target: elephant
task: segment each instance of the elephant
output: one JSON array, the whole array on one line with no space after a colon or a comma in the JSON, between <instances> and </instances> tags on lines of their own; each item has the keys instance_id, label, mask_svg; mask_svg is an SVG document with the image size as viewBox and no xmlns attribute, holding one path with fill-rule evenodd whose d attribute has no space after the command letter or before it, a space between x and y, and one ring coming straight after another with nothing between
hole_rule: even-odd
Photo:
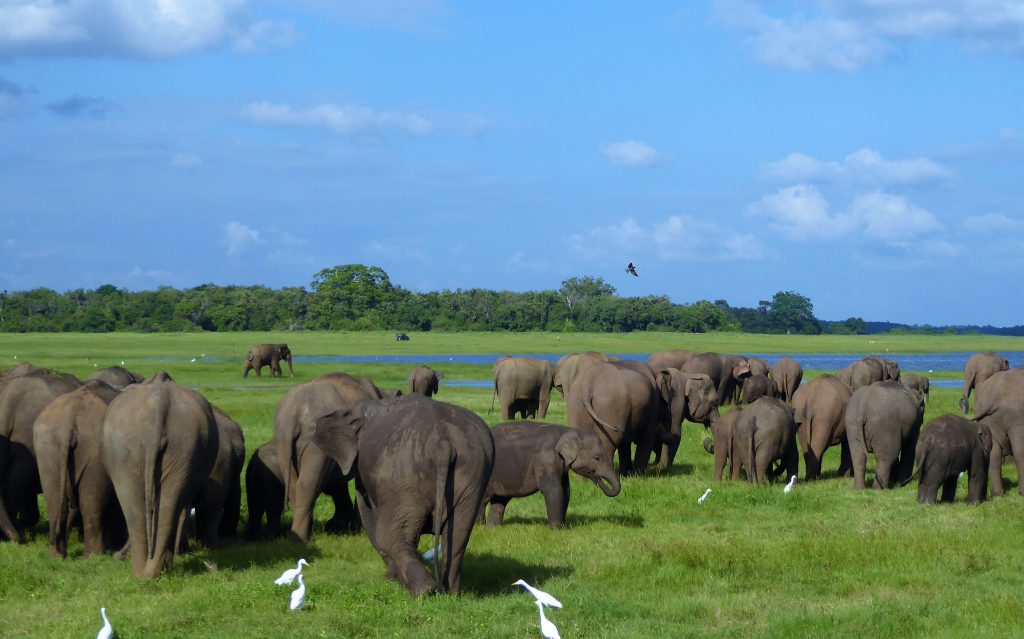
<instances>
[{"instance_id":1,"label":"elephant","mask_svg":"<svg viewBox=\"0 0 1024 639\"><path fill-rule=\"evenodd\" d=\"M174 556L182 545L187 506L197 498L214 466L219 450L219 431L212 407L200 394L174 382L157 378L129 386L110 402L101 425L101 453L103 465L113 484L127 523L134 578L158 578L163 568L172 569Z\"/></svg>"},{"instance_id":2,"label":"elephant","mask_svg":"<svg viewBox=\"0 0 1024 639\"><path fill-rule=\"evenodd\" d=\"M113 387L119 390L129 385L145 381L145 377L129 370L121 366L113 366L96 370L88 379L94 379L101 380Z\"/></svg>"},{"instance_id":3,"label":"elephant","mask_svg":"<svg viewBox=\"0 0 1024 639\"><path fill-rule=\"evenodd\" d=\"M784 470L787 478L798 473L798 457L796 442L796 426L792 409L783 400L773 397L762 397L744 408L736 420L732 447L733 469L735 474L737 461L746 467L748 479L752 484L758 485L777 476ZM780 462L778 468L773 471L773 463Z\"/></svg>"},{"instance_id":4,"label":"elephant","mask_svg":"<svg viewBox=\"0 0 1024 639\"><path fill-rule=\"evenodd\" d=\"M897 362L874 356L865 356L862 360L880 372L881 376L881 381L900 381L901 375L900 367Z\"/></svg>"},{"instance_id":5,"label":"elephant","mask_svg":"<svg viewBox=\"0 0 1024 639\"><path fill-rule=\"evenodd\" d=\"M752 375L763 375L768 376L770 372L770 367L767 361L762 358L754 356L754 357L747 357L749 367Z\"/></svg>"},{"instance_id":6,"label":"elephant","mask_svg":"<svg viewBox=\"0 0 1024 639\"><path fill-rule=\"evenodd\" d=\"M786 356L777 361L771 368L771 377L775 384L780 397L788 404L792 404L794 394L800 385L803 377L803 370L799 363L790 357Z\"/></svg>"},{"instance_id":7,"label":"elephant","mask_svg":"<svg viewBox=\"0 0 1024 639\"><path fill-rule=\"evenodd\" d=\"M742 403L749 404L763 396L774 397L777 393L777 387L772 379L761 374L752 375L744 379L742 387Z\"/></svg>"},{"instance_id":8,"label":"elephant","mask_svg":"<svg viewBox=\"0 0 1024 639\"><path fill-rule=\"evenodd\" d=\"M120 391L100 379L90 379L85 384L54 399L40 412L34 423L33 440L49 526L50 554L55 557L67 557L68 531L73 509L80 514L86 555L102 553L105 547L119 547L126 541L113 533L115 529L123 533L123 517L113 492L113 486L103 466L100 452L100 427L109 403Z\"/></svg>"},{"instance_id":9,"label":"elephant","mask_svg":"<svg viewBox=\"0 0 1024 639\"><path fill-rule=\"evenodd\" d=\"M750 369L746 358L738 355L727 355L711 352L693 354L680 370L685 373L698 373L708 375L715 383L720 406L736 402L736 396L741 387L744 378L750 376Z\"/></svg>"},{"instance_id":10,"label":"elephant","mask_svg":"<svg viewBox=\"0 0 1024 639\"><path fill-rule=\"evenodd\" d=\"M546 416L550 401L550 395L555 382L555 367L547 360L534 358L514 357L503 357L496 361L493 368L494 389L492 399L497 398L500 404L501 419L505 421L515 419L517 414L524 418L538 417L542 419Z\"/></svg>"},{"instance_id":11,"label":"elephant","mask_svg":"<svg viewBox=\"0 0 1024 639\"><path fill-rule=\"evenodd\" d=\"M924 412L923 397L915 391L896 381L881 381L854 391L847 405L846 416L846 435L849 443L854 476L854 488L865 489L865 469L868 452L874 453L876 462L876 475L874 487L888 489L910 477L913 466L913 455L919 434Z\"/></svg>"},{"instance_id":12,"label":"elephant","mask_svg":"<svg viewBox=\"0 0 1024 639\"><path fill-rule=\"evenodd\" d=\"M850 380L848 384L853 391L885 380L883 371L884 369L879 367L876 362L870 362L862 359L853 363L848 367ZM843 378L837 372L837 377Z\"/></svg>"},{"instance_id":13,"label":"elephant","mask_svg":"<svg viewBox=\"0 0 1024 639\"><path fill-rule=\"evenodd\" d=\"M976 504L986 499L990 457L993 447L993 436L988 426L976 424L958 415L946 414L935 419L923 428L915 449L916 474L918 478L918 502L934 504L940 487L942 488L942 501L952 503L954 499L960 474L966 471L968 475L968 503Z\"/></svg>"},{"instance_id":14,"label":"elephant","mask_svg":"<svg viewBox=\"0 0 1024 639\"><path fill-rule=\"evenodd\" d=\"M34 527L40 518L37 495L42 491L34 447L34 422L42 410L55 398L79 387L81 382L72 376L34 367L21 376L6 377L0 387L0 530L10 541L21 542L20 529Z\"/></svg>"},{"instance_id":15,"label":"elephant","mask_svg":"<svg viewBox=\"0 0 1024 639\"><path fill-rule=\"evenodd\" d=\"M852 378L852 363L850 366L836 371L835 377L850 389L851 391L854 390Z\"/></svg>"},{"instance_id":16,"label":"elephant","mask_svg":"<svg viewBox=\"0 0 1024 639\"><path fill-rule=\"evenodd\" d=\"M219 408L212 406L213 413L218 433L218 448L215 461L195 504L197 529L201 540L206 547L213 547L222 539L229 539L236 536L240 515L241 493L241 474L245 461L245 442L241 427Z\"/></svg>"},{"instance_id":17,"label":"elephant","mask_svg":"<svg viewBox=\"0 0 1024 639\"><path fill-rule=\"evenodd\" d=\"M316 499L322 491L335 498L335 504L340 506L326 525L328 530L357 532L360 525L348 492L347 479L336 471L334 461L313 443L316 420L323 415L373 399L380 399L383 395L370 380L341 373L326 373L309 382L293 387L279 402L274 419L274 439L277 458L285 485L284 509L291 503L293 514L291 537L304 543L308 542L312 534L313 512Z\"/></svg>"},{"instance_id":18,"label":"elephant","mask_svg":"<svg viewBox=\"0 0 1024 639\"><path fill-rule=\"evenodd\" d=\"M409 393L418 393L430 397L439 391L439 382L444 376L443 372L436 371L430 367L421 365L413 369L408 376L408 387Z\"/></svg>"},{"instance_id":19,"label":"elephant","mask_svg":"<svg viewBox=\"0 0 1024 639\"><path fill-rule=\"evenodd\" d=\"M978 387L986 380L998 372L1009 370L1009 361L998 354L993 352L984 352L972 355L966 363L964 371L964 383L960 403L960 407L964 415L969 414L970 394L972 390Z\"/></svg>"},{"instance_id":20,"label":"elephant","mask_svg":"<svg viewBox=\"0 0 1024 639\"><path fill-rule=\"evenodd\" d=\"M636 370L616 366L608 361L589 365L572 384L566 399L569 426L596 432L610 457L617 448L619 455L619 471L625 474L645 472L655 440L660 397L646 376ZM637 445L636 464L631 457L631 445L634 441Z\"/></svg>"},{"instance_id":21,"label":"elephant","mask_svg":"<svg viewBox=\"0 0 1024 639\"><path fill-rule=\"evenodd\" d=\"M248 352L243 372L243 378L247 378L249 371L254 369L257 377L261 376L261 369L265 366L270 365L272 377L282 377L283 373L280 364L282 360L287 362L289 369L290 377L294 377L292 354L287 344L260 344L253 347Z\"/></svg>"},{"instance_id":22,"label":"elephant","mask_svg":"<svg viewBox=\"0 0 1024 639\"><path fill-rule=\"evenodd\" d=\"M993 414L1001 410L1012 409L1024 412L1024 368L1017 368L1004 371L997 372L976 387L975 408L975 420L979 420L988 415Z\"/></svg>"},{"instance_id":23,"label":"elephant","mask_svg":"<svg viewBox=\"0 0 1024 639\"><path fill-rule=\"evenodd\" d=\"M993 496L1000 496L1004 494L1004 486L1001 473L1004 456L1012 455L1017 469L1018 477L1018 493L1024 497L1024 482L1019 478L1024 478L1024 411L1018 408L1002 408L974 419L980 425L989 429L992 439L992 446L988 463L990 488Z\"/></svg>"},{"instance_id":24,"label":"elephant","mask_svg":"<svg viewBox=\"0 0 1024 639\"><path fill-rule=\"evenodd\" d=\"M655 468L661 472L672 465L680 444L682 422L685 420L710 426L718 417L718 400L716 387L709 376L702 374L688 374L672 368L656 372L657 389L662 401L660 407L658 422L658 428L669 434L663 441Z\"/></svg>"},{"instance_id":25,"label":"elephant","mask_svg":"<svg viewBox=\"0 0 1024 639\"><path fill-rule=\"evenodd\" d=\"M271 441L259 447L252 455L246 468L245 480L246 488L248 520L246 537L253 540L265 537L275 537L282 532L281 519L284 501L284 482L277 460L275 443ZM262 528L262 520L265 513L267 522L266 533Z\"/></svg>"},{"instance_id":26,"label":"elephant","mask_svg":"<svg viewBox=\"0 0 1024 639\"><path fill-rule=\"evenodd\" d=\"M317 419L313 441L335 461L343 474L355 473L357 501L367 535L387 566L387 577L397 579L414 598L437 590L458 593L461 589L461 564L495 463L495 445L490 429L474 412L459 407L414 394L394 399L367 402L354 408L342 408ZM433 533L434 576L427 571L416 549L420 535Z\"/></svg>"},{"instance_id":27,"label":"elephant","mask_svg":"<svg viewBox=\"0 0 1024 639\"><path fill-rule=\"evenodd\" d=\"M848 386L832 375L825 374L800 386L793 395L794 416L798 429L798 435L805 462L805 479L809 481L820 478L822 460L827 447L841 445L841 459L838 474L842 476L848 476L852 469L850 450L846 435L846 411L852 392Z\"/></svg>"},{"instance_id":28,"label":"elephant","mask_svg":"<svg viewBox=\"0 0 1024 639\"><path fill-rule=\"evenodd\" d=\"M930 381L928 377L912 373L902 373L900 380L903 384L921 393L926 403L928 401L930 389Z\"/></svg>"},{"instance_id":29,"label":"elephant","mask_svg":"<svg viewBox=\"0 0 1024 639\"><path fill-rule=\"evenodd\" d=\"M594 432L578 430L559 425L526 421L499 424L490 430L494 438L495 454L494 466L481 508L481 517L486 506L490 505L485 523L492 526L502 524L507 503L513 498L526 497L539 491L544 495L549 527L558 529L564 525L570 494L569 470L593 481L609 498L619 495L621 485L612 463L612 458Z\"/></svg>"},{"instance_id":30,"label":"elephant","mask_svg":"<svg viewBox=\"0 0 1024 639\"><path fill-rule=\"evenodd\" d=\"M578 376L588 367L593 364L611 361L609 357L601 353L593 351L588 351L581 353L574 353L563 356L556 362L553 385L562 394L563 398L567 398L570 389Z\"/></svg>"},{"instance_id":31,"label":"elephant","mask_svg":"<svg viewBox=\"0 0 1024 639\"><path fill-rule=\"evenodd\" d=\"M737 406L720 417L711 427L712 436L704 439L704 447L707 452L715 455L714 480L721 481L726 462L730 463L730 478L734 480L740 479L740 472L745 454L738 449L734 452L734 440L737 421L742 413L743 407Z\"/></svg>"},{"instance_id":32,"label":"elephant","mask_svg":"<svg viewBox=\"0 0 1024 639\"><path fill-rule=\"evenodd\" d=\"M672 350L657 352L649 356L647 362L651 367L655 371L673 368L681 370L686 361L695 353L695 351L683 349L672 349Z\"/></svg>"}]
</instances>

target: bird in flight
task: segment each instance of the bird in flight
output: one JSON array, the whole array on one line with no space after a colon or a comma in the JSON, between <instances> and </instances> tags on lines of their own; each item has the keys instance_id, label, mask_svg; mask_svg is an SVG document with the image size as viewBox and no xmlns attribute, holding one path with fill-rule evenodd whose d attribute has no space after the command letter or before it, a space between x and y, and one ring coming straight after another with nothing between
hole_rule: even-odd
<instances>
[{"instance_id":1,"label":"bird in flight","mask_svg":"<svg viewBox=\"0 0 1024 639\"><path fill-rule=\"evenodd\" d=\"M636 270L632 262L629 262L625 270L628 273L634 276L634 277L638 277L638 275Z\"/></svg>"}]
</instances>

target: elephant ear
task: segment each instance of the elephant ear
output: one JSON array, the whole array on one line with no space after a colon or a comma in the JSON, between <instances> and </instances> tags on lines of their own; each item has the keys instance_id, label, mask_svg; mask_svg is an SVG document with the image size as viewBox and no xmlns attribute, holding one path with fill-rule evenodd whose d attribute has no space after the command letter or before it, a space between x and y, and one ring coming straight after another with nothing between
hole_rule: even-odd
<instances>
[{"instance_id":1,"label":"elephant ear","mask_svg":"<svg viewBox=\"0 0 1024 639\"><path fill-rule=\"evenodd\" d=\"M444 379L444 375L443 372L437 371L435 371L435 375L438 381L439 380Z\"/></svg>"},{"instance_id":2,"label":"elephant ear","mask_svg":"<svg viewBox=\"0 0 1024 639\"><path fill-rule=\"evenodd\" d=\"M666 369L658 371L657 377L658 387L662 398L666 403L671 404L674 393L673 382L671 371Z\"/></svg>"},{"instance_id":3,"label":"elephant ear","mask_svg":"<svg viewBox=\"0 0 1024 639\"><path fill-rule=\"evenodd\" d=\"M356 460L358 452L358 436L362 426L362 419L349 409L341 409L317 418L313 439L314 443L337 462L344 475L349 475Z\"/></svg>"},{"instance_id":4,"label":"elephant ear","mask_svg":"<svg viewBox=\"0 0 1024 639\"><path fill-rule=\"evenodd\" d=\"M979 440L986 459L990 454L993 447L993 438L989 426L983 424L979 424Z\"/></svg>"},{"instance_id":5,"label":"elephant ear","mask_svg":"<svg viewBox=\"0 0 1024 639\"><path fill-rule=\"evenodd\" d=\"M571 468L579 454L582 442L580 433L573 430L569 430L560 437L556 444L555 449L565 464L565 468Z\"/></svg>"}]
</instances>

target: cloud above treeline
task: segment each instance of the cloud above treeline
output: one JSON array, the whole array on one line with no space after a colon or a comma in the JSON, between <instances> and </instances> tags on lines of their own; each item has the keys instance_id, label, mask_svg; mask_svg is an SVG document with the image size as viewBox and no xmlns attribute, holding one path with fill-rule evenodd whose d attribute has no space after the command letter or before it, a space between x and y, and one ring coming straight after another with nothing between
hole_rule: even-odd
<instances>
[{"instance_id":1,"label":"cloud above treeline","mask_svg":"<svg viewBox=\"0 0 1024 639\"><path fill-rule=\"evenodd\" d=\"M224 232L223 243L227 246L227 256L237 256L242 254L252 248L266 243L257 230L237 221L228 222L223 228Z\"/></svg>"},{"instance_id":2,"label":"cloud above treeline","mask_svg":"<svg viewBox=\"0 0 1024 639\"><path fill-rule=\"evenodd\" d=\"M664 262L701 262L758 260L766 257L766 249L752 233L739 233L733 228L693 216L680 214L646 224L637 221L634 217L628 217L618 223L597 227L569 236L569 247L579 258L605 260L631 255L650 255Z\"/></svg>"},{"instance_id":3,"label":"cloud above treeline","mask_svg":"<svg viewBox=\"0 0 1024 639\"><path fill-rule=\"evenodd\" d=\"M879 184L911 184L945 179L951 177L949 169L927 158L887 160L878 152L871 149L863 148L848 155L840 161L825 161L797 152L792 153L780 160L764 165L761 176L774 181L793 182L846 181L856 183Z\"/></svg>"},{"instance_id":4,"label":"cloud above treeline","mask_svg":"<svg viewBox=\"0 0 1024 639\"><path fill-rule=\"evenodd\" d=\"M632 140L610 143L603 146L602 151L607 158L614 164L626 166L650 166L661 161L661 156L655 148L643 142Z\"/></svg>"}]
</instances>

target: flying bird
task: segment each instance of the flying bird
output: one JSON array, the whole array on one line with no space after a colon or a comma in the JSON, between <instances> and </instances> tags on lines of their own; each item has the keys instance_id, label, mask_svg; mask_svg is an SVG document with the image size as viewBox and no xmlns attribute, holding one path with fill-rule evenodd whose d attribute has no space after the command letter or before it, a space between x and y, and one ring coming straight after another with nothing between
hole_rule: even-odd
<instances>
[{"instance_id":1,"label":"flying bird","mask_svg":"<svg viewBox=\"0 0 1024 639\"><path fill-rule=\"evenodd\" d=\"M797 475L792 475L789 482L785 487L783 491L785 493L791 492L795 484L797 479Z\"/></svg>"},{"instance_id":2,"label":"flying bird","mask_svg":"<svg viewBox=\"0 0 1024 639\"><path fill-rule=\"evenodd\" d=\"M306 590L302 575L298 573L297 577L299 583L299 587L291 593L289 609L293 611L301 607L304 601Z\"/></svg>"},{"instance_id":3,"label":"flying bird","mask_svg":"<svg viewBox=\"0 0 1024 639\"><path fill-rule=\"evenodd\" d=\"M521 579L511 584L514 586L520 586L533 595L538 604L549 607L556 608L562 608L562 604L555 598L551 595L543 591L532 586L523 580Z\"/></svg>"},{"instance_id":4,"label":"flying bird","mask_svg":"<svg viewBox=\"0 0 1024 639\"><path fill-rule=\"evenodd\" d=\"M627 273L632 275L636 277L638 277L638 275L636 270L632 262L629 262L625 270Z\"/></svg>"},{"instance_id":5,"label":"flying bird","mask_svg":"<svg viewBox=\"0 0 1024 639\"><path fill-rule=\"evenodd\" d=\"M307 561L302 557L297 563L296 568L286 570L282 574L274 583L277 585L284 585L291 584L301 574L302 566L309 565Z\"/></svg>"},{"instance_id":6,"label":"flying bird","mask_svg":"<svg viewBox=\"0 0 1024 639\"><path fill-rule=\"evenodd\" d=\"M712 489L708 488L701 497L698 498L697 503L700 504L704 503L704 502L711 493Z\"/></svg>"},{"instance_id":7,"label":"flying bird","mask_svg":"<svg viewBox=\"0 0 1024 639\"><path fill-rule=\"evenodd\" d=\"M540 627L542 635L545 639L560 639L560 635L558 630L554 623L547 619L543 612L544 604L539 600L535 602L538 608L540 619Z\"/></svg>"},{"instance_id":8,"label":"flying bird","mask_svg":"<svg viewBox=\"0 0 1024 639\"><path fill-rule=\"evenodd\" d=\"M101 607L101 616L104 622L103 627L99 631L97 635L97 639L110 639L113 635L113 630L105 611L105 607Z\"/></svg>"}]
</instances>

